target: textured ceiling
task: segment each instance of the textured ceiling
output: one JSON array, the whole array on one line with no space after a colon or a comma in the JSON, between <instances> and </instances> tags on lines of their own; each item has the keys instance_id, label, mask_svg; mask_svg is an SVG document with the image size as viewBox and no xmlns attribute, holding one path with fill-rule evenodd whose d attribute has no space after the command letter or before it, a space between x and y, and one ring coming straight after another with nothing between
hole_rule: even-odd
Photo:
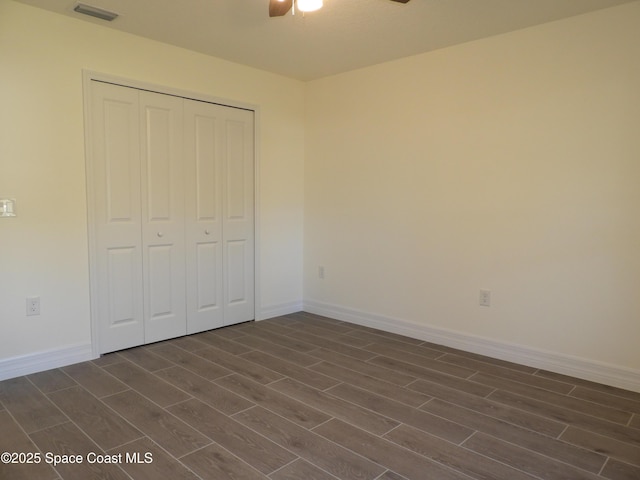
<instances>
[{"instance_id":1,"label":"textured ceiling","mask_svg":"<svg viewBox=\"0 0 640 480\"><path fill-rule=\"evenodd\" d=\"M73 12L74 0L17 0L17 1L76 18L301 80L310 80L523 28L637 0L412 0L407 5L386 0L324 0L325 7L317 12L268 18L268 0L82 0L86 3L119 13L120 17L110 23Z\"/></svg>"}]
</instances>

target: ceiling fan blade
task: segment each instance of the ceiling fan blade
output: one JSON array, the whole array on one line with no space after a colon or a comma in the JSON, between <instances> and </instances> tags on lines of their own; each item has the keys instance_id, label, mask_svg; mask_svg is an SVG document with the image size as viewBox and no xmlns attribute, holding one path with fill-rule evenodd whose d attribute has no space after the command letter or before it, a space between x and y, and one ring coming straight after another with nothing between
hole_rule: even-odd
<instances>
[{"instance_id":1,"label":"ceiling fan blade","mask_svg":"<svg viewBox=\"0 0 640 480\"><path fill-rule=\"evenodd\" d=\"M409 2L411 0L391 0L393 1L405 4Z\"/></svg>"},{"instance_id":2,"label":"ceiling fan blade","mask_svg":"<svg viewBox=\"0 0 640 480\"><path fill-rule=\"evenodd\" d=\"M269 5L269 16L271 17L284 16L291 8L294 0L270 0Z\"/></svg>"}]
</instances>

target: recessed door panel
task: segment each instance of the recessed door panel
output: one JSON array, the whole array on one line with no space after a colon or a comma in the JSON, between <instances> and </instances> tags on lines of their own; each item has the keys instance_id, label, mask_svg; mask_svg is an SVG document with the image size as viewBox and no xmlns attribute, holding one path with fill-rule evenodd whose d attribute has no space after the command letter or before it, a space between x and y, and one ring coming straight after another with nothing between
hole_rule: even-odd
<instances>
[{"instance_id":1,"label":"recessed door panel","mask_svg":"<svg viewBox=\"0 0 640 480\"><path fill-rule=\"evenodd\" d=\"M213 116L207 116L203 114L198 114L193 117L195 129L193 140L195 149L195 175L196 213L197 221L202 222L210 221L214 222L218 219L220 198L218 177L220 168L218 160L216 130L219 119Z\"/></svg>"},{"instance_id":2,"label":"recessed door panel","mask_svg":"<svg viewBox=\"0 0 640 480\"><path fill-rule=\"evenodd\" d=\"M244 122L228 119L226 125L226 146L225 165L227 174L226 179L227 214L229 220L242 220L246 219L247 213L247 201L246 188L248 183L246 177L248 173L246 170L247 166L245 160L245 126Z\"/></svg>"},{"instance_id":3,"label":"recessed door panel","mask_svg":"<svg viewBox=\"0 0 640 480\"><path fill-rule=\"evenodd\" d=\"M140 274L139 255L134 247L126 247L122 248L107 248L108 318L109 327L118 325L131 324L138 321L137 297L141 294L139 287Z\"/></svg>"},{"instance_id":4,"label":"recessed door panel","mask_svg":"<svg viewBox=\"0 0 640 480\"><path fill-rule=\"evenodd\" d=\"M186 334L185 238L183 162L182 99L176 97L149 92L140 92L141 125L139 129L143 132L142 153L142 179L141 187L142 211L142 239L144 247L143 259L145 310L145 342L149 343Z\"/></svg>"},{"instance_id":5,"label":"recessed door panel","mask_svg":"<svg viewBox=\"0 0 640 480\"><path fill-rule=\"evenodd\" d=\"M219 247L218 243L213 242L211 243L201 243L197 245L197 300L196 307L198 312L204 312L208 310L218 309L219 305L218 290L219 292L217 273L220 269L219 262Z\"/></svg>"},{"instance_id":6,"label":"recessed door panel","mask_svg":"<svg viewBox=\"0 0 640 480\"><path fill-rule=\"evenodd\" d=\"M228 273L227 277L228 295L228 304L232 305L246 302L248 290L247 286L248 280L246 277L246 241L241 240L227 242L227 259Z\"/></svg>"},{"instance_id":7,"label":"recessed door panel","mask_svg":"<svg viewBox=\"0 0 640 480\"><path fill-rule=\"evenodd\" d=\"M172 246L168 245L155 245L148 248L148 258L149 280L148 300L149 309L148 316L150 320L154 320L176 314L175 309L172 304L175 288L172 284L173 277L172 272Z\"/></svg>"},{"instance_id":8,"label":"recessed door panel","mask_svg":"<svg viewBox=\"0 0 640 480\"><path fill-rule=\"evenodd\" d=\"M144 159L146 170L146 194L147 213L149 222L170 220L172 216L172 196L177 195L175 182L172 185L172 178L177 172L173 170L172 158L175 154L173 145L177 140L173 131L176 127L172 117L176 113L171 110L171 105L161 108L150 105L146 105L144 110L145 116L145 138L146 154Z\"/></svg>"},{"instance_id":9,"label":"recessed door panel","mask_svg":"<svg viewBox=\"0 0 640 480\"><path fill-rule=\"evenodd\" d=\"M139 168L137 147L138 143L137 132L137 116L131 114L138 107L123 101L110 98L104 98L102 106L104 113L103 119L104 157L104 164L106 179L106 222L129 222L139 220L139 200L138 196Z\"/></svg>"}]
</instances>

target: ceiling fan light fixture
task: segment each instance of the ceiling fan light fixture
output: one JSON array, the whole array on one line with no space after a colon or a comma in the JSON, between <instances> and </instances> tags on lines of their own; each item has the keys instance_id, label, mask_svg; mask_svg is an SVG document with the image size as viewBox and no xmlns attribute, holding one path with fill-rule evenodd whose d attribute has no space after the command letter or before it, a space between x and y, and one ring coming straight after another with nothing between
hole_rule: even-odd
<instances>
[{"instance_id":1,"label":"ceiling fan light fixture","mask_svg":"<svg viewBox=\"0 0 640 480\"><path fill-rule=\"evenodd\" d=\"M323 7L323 0L297 0L297 6L298 10L304 12L308 12L315 11Z\"/></svg>"}]
</instances>

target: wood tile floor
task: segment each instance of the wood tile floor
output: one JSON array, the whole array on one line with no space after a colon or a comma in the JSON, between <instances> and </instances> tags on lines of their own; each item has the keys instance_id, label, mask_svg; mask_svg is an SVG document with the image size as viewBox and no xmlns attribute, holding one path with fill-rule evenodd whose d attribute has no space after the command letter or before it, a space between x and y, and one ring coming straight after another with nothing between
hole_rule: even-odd
<instances>
[{"instance_id":1,"label":"wood tile floor","mask_svg":"<svg viewBox=\"0 0 640 480\"><path fill-rule=\"evenodd\" d=\"M54 480L133 479L224 479L319 480L480 479L484 480L565 479L640 479L640 394L537 370L302 312L262 322L253 322L106 355L97 360L0 382L0 452L40 455L40 464L0 464L0 479ZM54 468L55 455L65 456Z\"/></svg>"}]
</instances>

